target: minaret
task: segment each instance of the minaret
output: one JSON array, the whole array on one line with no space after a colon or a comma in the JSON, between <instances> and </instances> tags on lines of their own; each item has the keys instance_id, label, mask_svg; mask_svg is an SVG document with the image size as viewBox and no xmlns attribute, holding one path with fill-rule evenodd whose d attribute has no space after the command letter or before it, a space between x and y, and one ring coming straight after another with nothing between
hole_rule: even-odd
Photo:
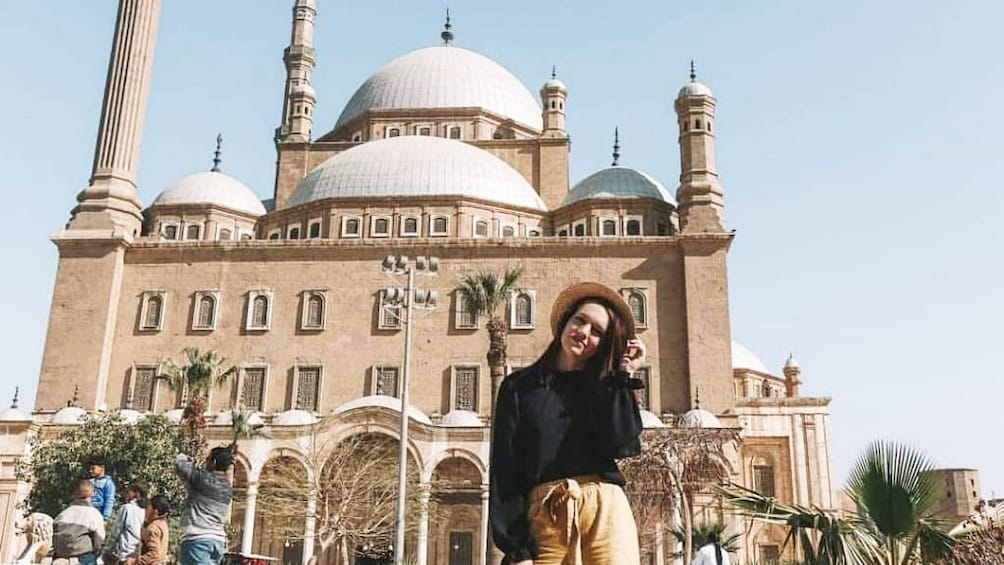
<instances>
[{"instance_id":1,"label":"minaret","mask_svg":"<svg viewBox=\"0 0 1004 565\"><path fill-rule=\"evenodd\" d=\"M612 161L611 166L619 166L620 151L619 136L619 128L615 125L615 137L613 147L612 157Z\"/></svg>"},{"instance_id":2,"label":"minaret","mask_svg":"<svg viewBox=\"0 0 1004 565\"><path fill-rule=\"evenodd\" d=\"M220 166L222 162L222 144L223 140L222 133L219 133L216 139L216 148L214 152L213 165L210 172L221 172Z\"/></svg>"},{"instance_id":3,"label":"minaret","mask_svg":"<svg viewBox=\"0 0 1004 565\"><path fill-rule=\"evenodd\" d=\"M120 0L109 63L92 169L89 186L77 195L78 204L72 211L67 228L71 230L107 230L113 234L131 238L138 234L142 220L141 205L136 193L136 178L139 162L140 148L151 79L155 41L161 4L161 0Z\"/></svg>"},{"instance_id":4,"label":"minaret","mask_svg":"<svg viewBox=\"0 0 1004 565\"><path fill-rule=\"evenodd\" d=\"M786 397L798 397L800 393L800 386L803 382L799 379L801 372L800 366L790 353L789 356L783 368L783 372L785 376Z\"/></svg>"},{"instance_id":5,"label":"minaret","mask_svg":"<svg viewBox=\"0 0 1004 565\"><path fill-rule=\"evenodd\" d=\"M540 95L543 106L542 116L543 120L543 131L540 137L561 138L567 138L568 134L565 128L565 104L568 92L567 88L561 81L556 78L556 69L552 67L551 79L546 82L540 90Z\"/></svg>"},{"instance_id":6,"label":"minaret","mask_svg":"<svg viewBox=\"0 0 1004 565\"><path fill-rule=\"evenodd\" d=\"M709 87L697 81L693 62L691 61L690 82L681 89L675 102L675 108L678 118L681 167L680 184L676 195L679 205L680 228L682 233L725 233L723 188L719 183L715 164L713 127L716 102Z\"/></svg>"},{"instance_id":7,"label":"minaret","mask_svg":"<svg viewBox=\"0 0 1004 565\"><path fill-rule=\"evenodd\" d=\"M276 133L276 142L309 142L317 94L310 85L310 77L316 61L313 45L314 25L316 14L316 0L296 0L293 9L292 30L290 44L284 51L283 59L287 70L282 121Z\"/></svg>"}]
</instances>

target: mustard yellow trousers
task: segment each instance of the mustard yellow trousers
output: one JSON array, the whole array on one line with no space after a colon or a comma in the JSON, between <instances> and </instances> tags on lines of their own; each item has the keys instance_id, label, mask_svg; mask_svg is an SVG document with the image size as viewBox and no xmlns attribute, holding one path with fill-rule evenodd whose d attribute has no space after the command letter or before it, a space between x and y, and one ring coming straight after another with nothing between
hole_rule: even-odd
<instances>
[{"instance_id":1,"label":"mustard yellow trousers","mask_svg":"<svg viewBox=\"0 0 1004 565\"><path fill-rule=\"evenodd\" d=\"M620 486L602 481L599 476L589 475L559 480L538 485L531 490L529 510L531 534L538 544L539 557L533 561L534 565L636 565L640 563L638 536L635 521L626 496Z\"/></svg>"}]
</instances>

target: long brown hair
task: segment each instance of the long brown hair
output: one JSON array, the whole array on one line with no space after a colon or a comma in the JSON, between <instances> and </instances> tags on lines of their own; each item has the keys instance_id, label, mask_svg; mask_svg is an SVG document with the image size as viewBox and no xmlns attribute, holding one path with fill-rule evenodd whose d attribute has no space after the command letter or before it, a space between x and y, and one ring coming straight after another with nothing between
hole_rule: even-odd
<instances>
[{"instance_id":1,"label":"long brown hair","mask_svg":"<svg viewBox=\"0 0 1004 565\"><path fill-rule=\"evenodd\" d=\"M597 304L605 309L609 318L609 323L596 352L587 362L584 372L598 380L602 376L619 368L620 362L625 353L627 340L626 329L616 311L607 301L597 297L586 297L574 304L563 313L560 319L558 334L554 337L548 347L535 364L541 365L544 369L549 371L554 369L561 346L561 337L570 319L584 304L591 303Z\"/></svg>"}]
</instances>

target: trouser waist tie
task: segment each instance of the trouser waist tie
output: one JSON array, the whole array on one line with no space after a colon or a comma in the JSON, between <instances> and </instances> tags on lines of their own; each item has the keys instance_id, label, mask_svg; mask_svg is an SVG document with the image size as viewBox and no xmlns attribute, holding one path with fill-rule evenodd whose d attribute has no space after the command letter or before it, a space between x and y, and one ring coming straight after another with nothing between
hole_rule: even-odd
<instances>
[{"instance_id":1,"label":"trouser waist tie","mask_svg":"<svg viewBox=\"0 0 1004 565\"><path fill-rule=\"evenodd\" d=\"M544 495L541 504L541 509L547 512L552 523L557 528L561 528L564 543L568 550L571 564L582 565L581 535L579 529L579 506L583 496L582 490L579 482L572 478L557 481ZM564 522L564 528L560 527Z\"/></svg>"}]
</instances>

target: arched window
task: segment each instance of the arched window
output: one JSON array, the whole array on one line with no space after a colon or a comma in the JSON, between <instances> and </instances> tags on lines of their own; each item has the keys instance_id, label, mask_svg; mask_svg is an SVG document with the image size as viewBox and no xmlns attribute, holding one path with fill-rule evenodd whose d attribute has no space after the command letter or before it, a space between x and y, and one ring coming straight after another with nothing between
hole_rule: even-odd
<instances>
[{"instance_id":1,"label":"arched window","mask_svg":"<svg viewBox=\"0 0 1004 565\"><path fill-rule=\"evenodd\" d=\"M443 217L437 217L433 219L432 226L432 235L446 235L448 230L448 222L447 218Z\"/></svg>"},{"instance_id":2,"label":"arched window","mask_svg":"<svg viewBox=\"0 0 1004 565\"><path fill-rule=\"evenodd\" d=\"M761 384L761 396L764 398L770 398L772 395L772 390L770 385L768 381L764 380Z\"/></svg>"},{"instance_id":3,"label":"arched window","mask_svg":"<svg viewBox=\"0 0 1004 565\"><path fill-rule=\"evenodd\" d=\"M683 132L687 132L689 129L689 122L685 120L684 120L682 124L682 130Z\"/></svg>"},{"instance_id":4,"label":"arched window","mask_svg":"<svg viewBox=\"0 0 1004 565\"><path fill-rule=\"evenodd\" d=\"M269 237L270 240L276 240L280 239L280 232L277 231L270 234Z\"/></svg>"},{"instance_id":5,"label":"arched window","mask_svg":"<svg viewBox=\"0 0 1004 565\"><path fill-rule=\"evenodd\" d=\"M503 226L502 231L502 236L505 237L514 237L515 235L515 229L511 226Z\"/></svg>"},{"instance_id":6,"label":"arched window","mask_svg":"<svg viewBox=\"0 0 1004 565\"><path fill-rule=\"evenodd\" d=\"M487 237L489 229L488 222L482 220L478 220L475 225L475 235L482 237Z\"/></svg>"},{"instance_id":7,"label":"arched window","mask_svg":"<svg viewBox=\"0 0 1004 565\"><path fill-rule=\"evenodd\" d=\"M389 235L389 220L386 218L378 218L374 220L373 227L373 233L370 235Z\"/></svg>"},{"instance_id":8,"label":"arched window","mask_svg":"<svg viewBox=\"0 0 1004 565\"><path fill-rule=\"evenodd\" d=\"M343 231L342 233L343 237L358 237L360 234L360 220L356 218L345 218L343 225Z\"/></svg>"},{"instance_id":9,"label":"arched window","mask_svg":"<svg viewBox=\"0 0 1004 565\"><path fill-rule=\"evenodd\" d=\"M388 131L387 137L396 137L400 136L400 130L397 128L390 128Z\"/></svg>"},{"instance_id":10,"label":"arched window","mask_svg":"<svg viewBox=\"0 0 1004 565\"><path fill-rule=\"evenodd\" d=\"M585 236L585 223L581 223L574 226L574 235L577 236Z\"/></svg>"},{"instance_id":11,"label":"arched window","mask_svg":"<svg viewBox=\"0 0 1004 565\"><path fill-rule=\"evenodd\" d=\"M298 227L294 227L289 230L289 232L288 239L292 240L296 240L300 238L300 228Z\"/></svg>"},{"instance_id":12,"label":"arched window","mask_svg":"<svg viewBox=\"0 0 1004 565\"><path fill-rule=\"evenodd\" d=\"M320 237L321 224L319 222L315 222L310 224L309 229L309 233L308 238L316 238Z\"/></svg>"},{"instance_id":13,"label":"arched window","mask_svg":"<svg viewBox=\"0 0 1004 565\"><path fill-rule=\"evenodd\" d=\"M632 291L628 296L628 300L627 301L632 313L634 320L636 326L646 326L646 303L644 294L638 291Z\"/></svg>"},{"instance_id":14,"label":"arched window","mask_svg":"<svg viewBox=\"0 0 1004 565\"><path fill-rule=\"evenodd\" d=\"M626 234L630 236L634 236L641 235L641 222L638 220L628 220L626 226Z\"/></svg>"},{"instance_id":15,"label":"arched window","mask_svg":"<svg viewBox=\"0 0 1004 565\"><path fill-rule=\"evenodd\" d=\"M514 327L523 327L532 326L533 319L532 316L532 299L527 293L521 293L516 296L515 303L515 322Z\"/></svg>"},{"instance_id":16,"label":"arched window","mask_svg":"<svg viewBox=\"0 0 1004 565\"><path fill-rule=\"evenodd\" d=\"M461 128L457 126L449 128L449 139L461 139Z\"/></svg>"},{"instance_id":17,"label":"arched window","mask_svg":"<svg viewBox=\"0 0 1004 565\"><path fill-rule=\"evenodd\" d=\"M207 294L200 297L198 304L197 327L201 329L213 329L215 320L216 300L212 295Z\"/></svg>"},{"instance_id":18,"label":"arched window","mask_svg":"<svg viewBox=\"0 0 1004 565\"><path fill-rule=\"evenodd\" d=\"M147 296L143 321L143 329L160 329L163 310L163 298L157 294L152 294Z\"/></svg>"},{"instance_id":19,"label":"arched window","mask_svg":"<svg viewBox=\"0 0 1004 565\"><path fill-rule=\"evenodd\" d=\"M550 107L552 110L557 108L557 105L555 100L551 100L550 103Z\"/></svg>"},{"instance_id":20,"label":"arched window","mask_svg":"<svg viewBox=\"0 0 1004 565\"><path fill-rule=\"evenodd\" d=\"M243 241L253 240L253 235L249 233L244 233L240 235L240 240Z\"/></svg>"},{"instance_id":21,"label":"arched window","mask_svg":"<svg viewBox=\"0 0 1004 565\"><path fill-rule=\"evenodd\" d=\"M423 127L419 129L419 135L426 136L430 136L431 134L431 128L427 127Z\"/></svg>"},{"instance_id":22,"label":"arched window","mask_svg":"<svg viewBox=\"0 0 1004 565\"><path fill-rule=\"evenodd\" d=\"M418 219L414 217L406 217L402 225L402 235L418 235L419 231L418 223Z\"/></svg>"},{"instance_id":23,"label":"arched window","mask_svg":"<svg viewBox=\"0 0 1004 565\"><path fill-rule=\"evenodd\" d=\"M527 232L527 236L530 237L539 237L541 234L540 230L536 229L529 229Z\"/></svg>"},{"instance_id":24,"label":"arched window","mask_svg":"<svg viewBox=\"0 0 1004 565\"><path fill-rule=\"evenodd\" d=\"M698 119L696 120L695 121L695 126L694 126L696 130L700 130L701 128L701 123L699 119Z\"/></svg>"},{"instance_id":25,"label":"arched window","mask_svg":"<svg viewBox=\"0 0 1004 565\"><path fill-rule=\"evenodd\" d=\"M221 228L219 232L219 240L228 240L232 239L232 230L225 228Z\"/></svg>"},{"instance_id":26,"label":"arched window","mask_svg":"<svg viewBox=\"0 0 1004 565\"><path fill-rule=\"evenodd\" d=\"M352 141L355 142L360 142L361 140L361 135L357 133L352 137Z\"/></svg>"},{"instance_id":27,"label":"arched window","mask_svg":"<svg viewBox=\"0 0 1004 565\"><path fill-rule=\"evenodd\" d=\"M706 124L708 133L712 131L712 125L711 121L707 121Z\"/></svg>"},{"instance_id":28,"label":"arched window","mask_svg":"<svg viewBox=\"0 0 1004 565\"><path fill-rule=\"evenodd\" d=\"M253 298L252 307L251 321L250 325L252 328L259 329L267 328L268 324L268 318L269 308L268 297L264 295L258 295Z\"/></svg>"},{"instance_id":29,"label":"arched window","mask_svg":"<svg viewBox=\"0 0 1004 565\"><path fill-rule=\"evenodd\" d=\"M318 292L308 292L306 296L305 313L303 323L303 329L319 329L323 328L324 310L324 296Z\"/></svg>"},{"instance_id":30,"label":"arched window","mask_svg":"<svg viewBox=\"0 0 1004 565\"><path fill-rule=\"evenodd\" d=\"M186 227L186 240L198 240L200 235L200 226L196 224L193 224Z\"/></svg>"},{"instance_id":31,"label":"arched window","mask_svg":"<svg viewBox=\"0 0 1004 565\"><path fill-rule=\"evenodd\" d=\"M562 229L560 230L559 230L557 235L560 237L564 237L568 236L568 232L569 233L567 229Z\"/></svg>"},{"instance_id":32,"label":"arched window","mask_svg":"<svg viewBox=\"0 0 1004 565\"><path fill-rule=\"evenodd\" d=\"M559 110L563 110L563 102L561 101L559 101Z\"/></svg>"},{"instance_id":33,"label":"arched window","mask_svg":"<svg viewBox=\"0 0 1004 565\"><path fill-rule=\"evenodd\" d=\"M178 225L167 225L163 227L163 237L168 240L173 240L177 239L178 233Z\"/></svg>"},{"instance_id":34,"label":"arched window","mask_svg":"<svg viewBox=\"0 0 1004 565\"><path fill-rule=\"evenodd\" d=\"M607 219L602 221L602 235L607 236L611 236L616 235L616 220L612 219Z\"/></svg>"}]
</instances>

